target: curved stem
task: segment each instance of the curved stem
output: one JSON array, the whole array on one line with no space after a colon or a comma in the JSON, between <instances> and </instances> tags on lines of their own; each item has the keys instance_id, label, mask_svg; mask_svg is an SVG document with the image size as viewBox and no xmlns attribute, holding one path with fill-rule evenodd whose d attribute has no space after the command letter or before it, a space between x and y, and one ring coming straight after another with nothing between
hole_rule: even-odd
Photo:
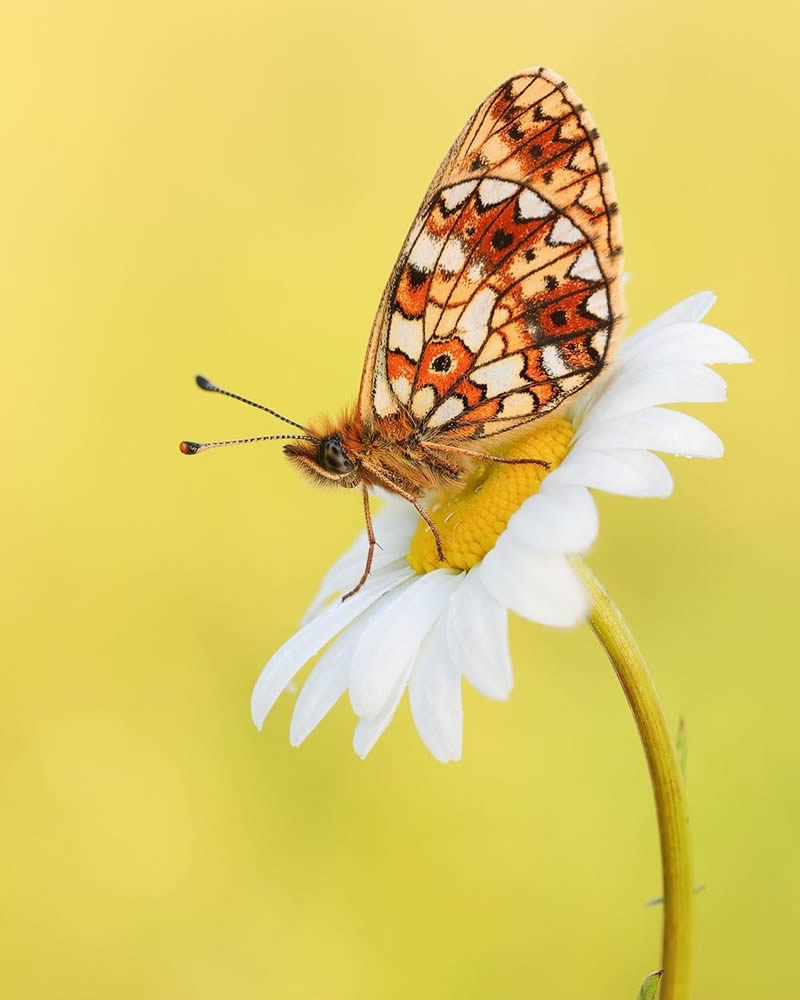
<instances>
[{"instance_id":1,"label":"curved stem","mask_svg":"<svg viewBox=\"0 0 800 1000\"><path fill-rule=\"evenodd\" d=\"M660 838L663 875L664 916L662 958L663 972L660 984L659 1000L684 1000L688 997L691 950L693 894L688 824L685 790L674 742L669 732L660 700L640 650L619 611L587 566L577 559L575 565L592 597L593 607L589 623L612 663L634 717L645 752L654 792Z\"/></svg>"}]
</instances>

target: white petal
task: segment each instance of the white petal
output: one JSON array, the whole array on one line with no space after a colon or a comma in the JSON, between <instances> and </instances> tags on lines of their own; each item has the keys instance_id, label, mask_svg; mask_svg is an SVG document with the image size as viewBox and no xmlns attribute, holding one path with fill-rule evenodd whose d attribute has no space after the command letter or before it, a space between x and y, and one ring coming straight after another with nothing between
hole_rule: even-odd
<instances>
[{"instance_id":1,"label":"white petal","mask_svg":"<svg viewBox=\"0 0 800 1000\"><path fill-rule=\"evenodd\" d=\"M398 679L388 699L379 714L371 719L363 718L359 720L354 733L353 745L356 752L363 760L370 751L393 717L401 699L413 664L409 664Z\"/></svg>"},{"instance_id":2,"label":"white petal","mask_svg":"<svg viewBox=\"0 0 800 1000\"><path fill-rule=\"evenodd\" d=\"M293 746L299 746L336 703L347 687L352 656L364 630L380 606L382 600L392 600L390 595L380 599L362 614L335 639L316 664L305 683L297 699L290 726L290 741Z\"/></svg>"},{"instance_id":3,"label":"white petal","mask_svg":"<svg viewBox=\"0 0 800 1000\"><path fill-rule=\"evenodd\" d=\"M647 324L638 331L637 336L650 333L678 323L689 322L700 322L716 302L716 295L709 291L703 291L683 300L663 313Z\"/></svg>"},{"instance_id":4,"label":"white petal","mask_svg":"<svg viewBox=\"0 0 800 1000\"><path fill-rule=\"evenodd\" d=\"M307 624L324 610L334 596L349 592L358 583L364 570L366 559L366 549L352 550L339 560L327 573L317 594L300 622L301 626ZM371 577L380 571L398 570L408 565L406 557L407 548L400 556L395 552L382 552L376 549L371 571Z\"/></svg>"},{"instance_id":5,"label":"white petal","mask_svg":"<svg viewBox=\"0 0 800 1000\"><path fill-rule=\"evenodd\" d=\"M644 449L666 452L687 457L717 458L723 454L723 446L718 436L699 420L681 412L657 407L653 407L615 419L585 425L576 435L576 440L593 449Z\"/></svg>"},{"instance_id":6,"label":"white petal","mask_svg":"<svg viewBox=\"0 0 800 1000\"><path fill-rule=\"evenodd\" d=\"M411 665L425 636L444 609L448 598L458 585L459 575L447 570L436 570L416 578L383 607L366 629L355 651L351 667L350 686L351 703L357 715L372 718L378 716L391 696L397 680Z\"/></svg>"},{"instance_id":7,"label":"white petal","mask_svg":"<svg viewBox=\"0 0 800 1000\"><path fill-rule=\"evenodd\" d=\"M386 506L374 516L373 521L378 546L374 551L373 572L386 567L406 555L412 538L420 519L414 508L408 502L395 499L386 502ZM324 578L316 595L300 624L304 624L316 615L334 594L347 592L357 583L364 568L367 552L367 533L363 531L348 551L335 562Z\"/></svg>"},{"instance_id":8,"label":"white petal","mask_svg":"<svg viewBox=\"0 0 800 1000\"><path fill-rule=\"evenodd\" d=\"M620 449L595 450L588 446L584 447L582 440L570 451L565 459L548 478L552 485L579 485L623 495L639 497L667 497L672 493L673 484L670 472L658 457L645 450Z\"/></svg>"},{"instance_id":9,"label":"white petal","mask_svg":"<svg viewBox=\"0 0 800 1000\"><path fill-rule=\"evenodd\" d=\"M512 690L512 667L508 644L507 614L505 607L498 603L481 582L479 565L467 573L449 601L446 624L447 636L451 659L473 687L490 699L505 700Z\"/></svg>"},{"instance_id":10,"label":"white petal","mask_svg":"<svg viewBox=\"0 0 800 1000\"><path fill-rule=\"evenodd\" d=\"M698 363L660 363L631 372L623 372L605 384L591 403L583 419L583 425L588 428L588 423L625 415L652 406L671 403L716 402L724 401L726 387L724 379L714 371Z\"/></svg>"},{"instance_id":11,"label":"white petal","mask_svg":"<svg viewBox=\"0 0 800 1000\"><path fill-rule=\"evenodd\" d=\"M582 486L558 486L548 475L538 493L527 499L510 519L507 528L511 536L534 548L552 552L577 553L588 551L598 535L598 517L595 503L587 488Z\"/></svg>"},{"instance_id":12,"label":"white petal","mask_svg":"<svg viewBox=\"0 0 800 1000\"><path fill-rule=\"evenodd\" d=\"M262 671L255 685L251 698L251 712L254 723L260 730L266 716L280 694L302 666L336 635L383 594L398 586L414 574L409 566L398 570L390 570L373 576L357 594L347 600L330 606L286 641L272 657Z\"/></svg>"},{"instance_id":13,"label":"white petal","mask_svg":"<svg viewBox=\"0 0 800 1000\"><path fill-rule=\"evenodd\" d=\"M462 750L463 712L462 706L460 673L450 659L446 634L447 616L441 615L424 641L412 671L409 686L410 707L416 726L423 741L433 756L442 763L460 759Z\"/></svg>"},{"instance_id":14,"label":"white petal","mask_svg":"<svg viewBox=\"0 0 800 1000\"><path fill-rule=\"evenodd\" d=\"M636 364L647 364L665 361L699 362L705 364L735 364L748 363L752 360L745 348L727 333L709 325L696 323L679 323L667 327L640 331L621 344L615 362L615 367L627 370Z\"/></svg>"},{"instance_id":15,"label":"white petal","mask_svg":"<svg viewBox=\"0 0 800 1000\"><path fill-rule=\"evenodd\" d=\"M567 415L575 423L579 423L595 401L601 399L613 384L617 375L624 373L629 360L640 355L643 363L648 356L648 350L640 351L640 347L647 345L653 337L657 340L662 331L675 327L690 328L696 331L697 326L716 300L714 293L706 291L697 294L679 303L646 325L625 341L620 347L609 371L602 377L595 380L587 391L581 394L577 400L568 408ZM730 356L733 361L745 361L743 349L737 344L735 349L728 343L723 347L715 335L712 345L722 350L726 358ZM716 357L708 363L723 362L723 357ZM674 399L659 400L665 402L689 401ZM638 409L646 405L653 405L655 401L633 408ZM701 327L705 330L713 328Z\"/></svg>"},{"instance_id":16,"label":"white petal","mask_svg":"<svg viewBox=\"0 0 800 1000\"><path fill-rule=\"evenodd\" d=\"M334 594L345 591L348 581L354 578L357 566L365 567L367 531L363 531L358 537L351 547L340 557L333 564L325 575L315 596L301 620L301 626L305 624L318 614Z\"/></svg>"},{"instance_id":17,"label":"white petal","mask_svg":"<svg viewBox=\"0 0 800 1000\"><path fill-rule=\"evenodd\" d=\"M551 553L542 553L516 543L505 533L480 564L480 579L492 595L500 602L519 615L532 621L551 626L564 627L576 625L587 616L590 606L589 598L580 580L565 556Z\"/></svg>"}]
</instances>

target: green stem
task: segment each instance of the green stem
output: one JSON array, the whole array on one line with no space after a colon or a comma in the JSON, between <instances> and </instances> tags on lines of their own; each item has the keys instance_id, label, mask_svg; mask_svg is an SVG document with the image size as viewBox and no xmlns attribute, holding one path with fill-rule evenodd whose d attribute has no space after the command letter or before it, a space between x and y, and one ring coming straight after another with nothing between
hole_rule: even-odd
<instances>
[{"instance_id":1,"label":"green stem","mask_svg":"<svg viewBox=\"0 0 800 1000\"><path fill-rule=\"evenodd\" d=\"M669 732L660 700L640 650L619 611L587 566L577 559L575 565L591 595L593 604L590 624L612 663L634 717L645 752L654 792L660 838L663 874L664 918L662 956L663 974L660 985L659 1000L686 1000L689 994L693 896L690 849L685 790L674 742Z\"/></svg>"}]
</instances>

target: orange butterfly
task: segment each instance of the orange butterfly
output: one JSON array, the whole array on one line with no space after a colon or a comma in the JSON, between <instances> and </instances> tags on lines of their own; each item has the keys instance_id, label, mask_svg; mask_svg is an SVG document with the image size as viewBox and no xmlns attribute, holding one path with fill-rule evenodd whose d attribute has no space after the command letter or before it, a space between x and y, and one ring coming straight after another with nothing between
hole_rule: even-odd
<instances>
[{"instance_id":1,"label":"orange butterfly","mask_svg":"<svg viewBox=\"0 0 800 1000\"><path fill-rule=\"evenodd\" d=\"M539 68L517 74L492 92L470 118L434 177L384 291L372 329L357 404L340 421L307 428L197 376L198 385L257 406L304 431L283 451L316 482L361 488L369 543L365 571L349 598L369 576L375 544L369 508L368 487L380 486L410 501L433 531L440 559L444 558L437 529L420 502L427 491L458 484L476 461L511 462L486 451L499 438L555 412L603 371L623 318L621 223L604 147L592 120L567 83L551 70ZM233 442L180 443L185 454Z\"/></svg>"}]
</instances>

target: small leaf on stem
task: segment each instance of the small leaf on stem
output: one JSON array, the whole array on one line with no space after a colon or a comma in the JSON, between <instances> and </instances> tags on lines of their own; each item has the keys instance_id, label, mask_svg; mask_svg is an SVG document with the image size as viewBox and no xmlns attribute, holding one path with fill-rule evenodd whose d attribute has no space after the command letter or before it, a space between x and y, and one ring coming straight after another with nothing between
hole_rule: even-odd
<instances>
[{"instance_id":1,"label":"small leaf on stem","mask_svg":"<svg viewBox=\"0 0 800 1000\"><path fill-rule=\"evenodd\" d=\"M663 970L657 970L646 977L637 996L637 1000L656 1000L658 994L660 982L662 976Z\"/></svg>"}]
</instances>

